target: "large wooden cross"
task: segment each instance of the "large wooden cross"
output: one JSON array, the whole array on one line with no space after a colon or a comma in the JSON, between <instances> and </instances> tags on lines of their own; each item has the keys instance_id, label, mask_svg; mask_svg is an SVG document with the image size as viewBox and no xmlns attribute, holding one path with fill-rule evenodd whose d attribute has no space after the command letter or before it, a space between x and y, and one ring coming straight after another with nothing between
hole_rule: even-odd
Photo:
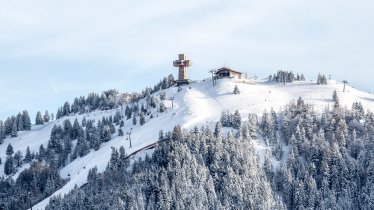
<instances>
[{"instance_id":1,"label":"large wooden cross","mask_svg":"<svg viewBox=\"0 0 374 210\"><path fill-rule=\"evenodd\" d=\"M192 65L192 62L189 60L187 60L187 56L184 54L179 54L178 57L180 59L173 61L174 68L175 67L179 67L179 71L178 78L179 81L184 81L188 80L187 69L188 67Z\"/></svg>"}]
</instances>

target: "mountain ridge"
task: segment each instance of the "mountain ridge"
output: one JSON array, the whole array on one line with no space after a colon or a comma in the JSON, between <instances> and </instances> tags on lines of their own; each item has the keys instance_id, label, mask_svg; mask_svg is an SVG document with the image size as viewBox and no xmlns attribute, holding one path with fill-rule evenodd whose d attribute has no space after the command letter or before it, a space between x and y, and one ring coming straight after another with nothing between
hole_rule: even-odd
<instances>
[{"instance_id":1,"label":"mountain ridge","mask_svg":"<svg viewBox=\"0 0 374 210\"><path fill-rule=\"evenodd\" d=\"M209 79L178 88L172 87L164 90L168 98L174 98L173 102L169 100L163 100L168 110L164 113L152 112L153 118L146 119L145 125L132 125L131 119L125 121L124 133L132 132L131 136L133 147L129 149L129 143L124 136L115 136L108 142L103 143L98 151L92 151L84 157L79 157L60 170L61 177L65 179L71 179L59 190L52 195L66 194L76 186L81 186L86 183L89 169L97 166L99 172L105 171L113 147L118 148L124 144L127 154L157 141L157 137L160 130L172 130L174 126L178 124L185 129L191 129L196 126L208 125L213 129L215 122L220 120L221 112L228 110L233 113L237 109L244 120L251 112L261 116L264 110L280 110L291 101L296 100L300 97L307 103L312 104L318 113L322 113L325 108L333 106L332 94L335 89L340 99L341 105L350 107L354 102L359 101L366 110L374 110L374 96L350 87L346 87L346 92L342 93L343 85L330 79L327 85L317 85L313 82L297 82L282 84L259 81L254 84L245 84L243 80L227 79L218 80L217 86L213 88L211 79ZM5 155L6 144L11 143L16 150L25 151L28 145L32 151L37 152L41 143L46 146L53 125L62 123L66 119L74 120L76 118L81 122L83 117L90 119L99 120L104 116L110 116L120 109L96 111L87 114L65 117L45 124L41 126L33 126L31 131L20 132L17 138L7 138L0 147L0 154ZM45 208L50 196L33 207L34 209ZM232 93L236 84L241 93L237 95ZM0 167L0 176L4 176L4 163ZM260 150L264 150L263 145L259 145ZM17 178L19 173L12 177ZM152 94L158 96L159 92ZM146 103L144 99L139 102ZM5 156L0 157L5 160ZM22 169L26 168L27 163Z\"/></svg>"}]
</instances>

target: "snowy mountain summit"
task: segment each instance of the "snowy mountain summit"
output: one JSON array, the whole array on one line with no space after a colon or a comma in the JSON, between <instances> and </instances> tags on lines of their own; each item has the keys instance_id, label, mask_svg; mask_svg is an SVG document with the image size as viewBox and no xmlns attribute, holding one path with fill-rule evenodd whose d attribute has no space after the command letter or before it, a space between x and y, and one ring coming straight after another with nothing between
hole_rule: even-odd
<instances>
[{"instance_id":1,"label":"snowy mountain summit","mask_svg":"<svg viewBox=\"0 0 374 210\"><path fill-rule=\"evenodd\" d=\"M149 158L148 162L161 164L156 157L150 158L160 152L159 147L175 139L176 126L180 125L187 147L195 147L188 143L193 133L211 133L212 139L217 139L217 121L222 123L222 145L232 145L230 139L253 139L249 145L238 143L239 147L253 149L254 156L243 156L237 164L232 157L230 165L214 164L214 160L205 160L205 155L210 154L209 145L206 153L199 155L195 154L205 150L196 145L196 151L190 149L195 158L189 159L189 154L183 159L201 167L201 171L190 177L188 175L184 184L197 187L201 192L201 199L210 200L206 204L180 192L184 200L192 203L191 209L204 209L210 206L219 209L236 206L260 209L279 208L293 209L301 206L323 209L329 205L347 205L353 209L358 206L359 201L367 201L363 194L370 186L367 171L358 174L366 181L355 189L361 193L355 201L349 193L351 189L344 191L346 185L337 187L334 185L348 180L336 180L332 175L343 165L348 177L354 179L353 164L359 165L360 152L366 143L349 142L371 138L368 120L374 108L374 95L347 86L343 92L343 84L332 80L327 81L327 85L317 85L316 82L298 81L284 84L258 80L236 79L225 78L217 80L215 87L211 79L193 82L188 85L178 87L174 86L154 92L145 97L109 110L98 110L81 114L73 114L39 125L33 125L30 131L22 131L14 138L6 137L0 147L0 157L3 161L0 167L0 177L6 177L27 179L23 171L28 170L33 163L49 164L48 153L41 158L40 153L41 144L45 150L53 148L53 160L57 161L65 154L63 163L57 163L58 173L61 179L57 184L50 184L51 191L32 199L33 209L44 209L48 205L49 209L60 208L64 205L71 207L69 201L78 200L77 195L95 200L95 195L87 195L85 188L99 189L90 181L93 176L109 176L99 174L124 167L128 167L128 176L145 176L137 166L146 163L138 163L139 158L143 160ZM152 197L154 191L161 192L169 192L174 187L172 175L168 174L169 164L158 177L162 180L164 175L169 178L170 189L163 191L161 185L155 184L151 190L145 186L139 190L137 198L133 198L135 191L118 190L119 195L111 209L162 209L167 208L172 209L187 208L174 203L174 195L159 194L163 199ZM250 183L253 176L259 177L252 180L265 183L252 185L264 190L263 195L268 197L269 203L260 203L261 197L253 198L244 191L250 186L234 188L238 197L233 198L228 189L217 185L230 186L228 182ZM22 162L10 176L4 173L10 143L14 151L21 151L25 156L27 149L35 156L31 162ZM65 141L67 120L71 122L72 130L76 129L77 134ZM256 163L261 166L256 173L235 168L235 164L241 167L248 163L255 171ZM327 150L321 149L314 159L310 157L314 143ZM352 109L359 105L364 113L360 116L350 115ZM117 156L122 162L129 161L129 166L118 165L116 169L112 168ZM303 191L300 195L307 195L307 190L317 196L311 200L311 196L298 198L295 190ZM288 180L278 180L275 174L285 174L289 174ZM201 186L193 182L189 183L189 178L204 180ZM316 200L324 196L329 196L332 203ZM344 128L343 138L333 131ZM103 140L106 127L110 133L108 140ZM14 202L2 196L3 205ZM340 161L338 165L329 162L330 157ZM321 131L327 144L319 142ZM99 144L94 145L95 132L97 132ZM233 153L234 149L223 146L224 150ZM121 158L121 145L127 154ZM15 209L29 207L26 201L24 206L16 206ZM291 166L303 168L291 172ZM292 189L293 194L287 195L284 191ZM235 125L235 117L239 116L239 125ZM238 148L238 156L243 155L244 151ZM61 145L60 152L52 144ZM205 139L200 134L199 141L209 141ZM323 172L329 173L328 178L324 179ZM228 157L222 152L221 161ZM122 184L137 183L124 180ZM295 160L290 164L290 153ZM333 97L334 91L339 100ZM306 113L297 114L295 110ZM266 128L270 124L274 129ZM214 150L213 154L218 154L218 150ZM66 200L61 198L69 194ZM225 177L221 182L219 176ZM140 197L147 200L139 201ZM224 122L226 116L229 122ZM168 200L168 206L163 202ZM305 142L313 146L306 146ZM78 192L76 188L83 188ZM338 146L334 147L335 141ZM341 143L342 138L346 139ZM305 178L304 182L299 181Z\"/></svg>"}]
</instances>

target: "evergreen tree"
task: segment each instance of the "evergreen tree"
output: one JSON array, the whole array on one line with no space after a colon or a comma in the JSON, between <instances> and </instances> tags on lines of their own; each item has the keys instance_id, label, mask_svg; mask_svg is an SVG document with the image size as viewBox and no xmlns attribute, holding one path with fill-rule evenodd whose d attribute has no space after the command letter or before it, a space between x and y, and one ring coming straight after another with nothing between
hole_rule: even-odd
<instances>
[{"instance_id":1,"label":"evergreen tree","mask_svg":"<svg viewBox=\"0 0 374 210\"><path fill-rule=\"evenodd\" d=\"M82 128L79 123L77 119L77 118L74 120L73 127L70 133L71 139L75 139L77 138L79 133L82 129Z\"/></svg>"},{"instance_id":2,"label":"evergreen tree","mask_svg":"<svg viewBox=\"0 0 374 210\"><path fill-rule=\"evenodd\" d=\"M89 170L87 178L87 184L93 188L98 184L99 175L98 173L98 169L96 165L95 167Z\"/></svg>"},{"instance_id":3,"label":"evergreen tree","mask_svg":"<svg viewBox=\"0 0 374 210\"><path fill-rule=\"evenodd\" d=\"M172 133L172 139L175 140L182 140L182 130L180 126L178 125L179 126L175 126Z\"/></svg>"},{"instance_id":4,"label":"evergreen tree","mask_svg":"<svg viewBox=\"0 0 374 210\"><path fill-rule=\"evenodd\" d=\"M120 111L116 111L115 115L114 116L114 121L113 121L117 126L120 125L120 122L123 117Z\"/></svg>"},{"instance_id":5,"label":"evergreen tree","mask_svg":"<svg viewBox=\"0 0 374 210\"><path fill-rule=\"evenodd\" d=\"M101 138L101 142L106 142L110 141L111 137L111 133L110 128L108 125L104 125L102 128L101 134L102 134Z\"/></svg>"},{"instance_id":6,"label":"evergreen tree","mask_svg":"<svg viewBox=\"0 0 374 210\"><path fill-rule=\"evenodd\" d=\"M16 167L20 167L22 162L23 156L21 152L21 151L18 150L15 154L14 156L14 160L16 165Z\"/></svg>"},{"instance_id":7,"label":"evergreen tree","mask_svg":"<svg viewBox=\"0 0 374 210\"><path fill-rule=\"evenodd\" d=\"M84 130L81 128L78 129L77 142L76 151L75 153L79 155L81 157L85 156L88 152L89 149L88 146L86 139L86 136Z\"/></svg>"},{"instance_id":8,"label":"evergreen tree","mask_svg":"<svg viewBox=\"0 0 374 210\"><path fill-rule=\"evenodd\" d=\"M38 111L36 116L35 123L37 125L43 125L44 122L40 111Z\"/></svg>"},{"instance_id":9,"label":"evergreen tree","mask_svg":"<svg viewBox=\"0 0 374 210\"><path fill-rule=\"evenodd\" d=\"M10 118L9 116L6 121L4 123L4 136L10 135L12 131L12 129L14 122L14 117Z\"/></svg>"},{"instance_id":10,"label":"evergreen tree","mask_svg":"<svg viewBox=\"0 0 374 210\"><path fill-rule=\"evenodd\" d=\"M116 129L113 123L109 123L110 130L111 134L114 134L116 130Z\"/></svg>"},{"instance_id":11,"label":"evergreen tree","mask_svg":"<svg viewBox=\"0 0 374 210\"><path fill-rule=\"evenodd\" d=\"M44 147L42 143L39 148L39 154L38 152L39 157L38 155L38 161L41 162L46 156L46 152Z\"/></svg>"},{"instance_id":12,"label":"evergreen tree","mask_svg":"<svg viewBox=\"0 0 374 210\"><path fill-rule=\"evenodd\" d=\"M119 167L120 169L124 169L128 168L128 167L130 164L129 159L128 161L127 155L125 151L125 148L122 146L120 146L119 153Z\"/></svg>"},{"instance_id":13,"label":"evergreen tree","mask_svg":"<svg viewBox=\"0 0 374 210\"><path fill-rule=\"evenodd\" d=\"M226 111L222 111L220 121L222 125L222 126L227 127L231 126L231 122L230 115L227 109Z\"/></svg>"},{"instance_id":14,"label":"evergreen tree","mask_svg":"<svg viewBox=\"0 0 374 210\"><path fill-rule=\"evenodd\" d=\"M137 119L135 114L133 114L132 124L135 125L137 124Z\"/></svg>"},{"instance_id":15,"label":"evergreen tree","mask_svg":"<svg viewBox=\"0 0 374 210\"><path fill-rule=\"evenodd\" d=\"M59 118L63 117L63 113L61 108L58 108L56 115L56 119L61 119Z\"/></svg>"},{"instance_id":16,"label":"evergreen tree","mask_svg":"<svg viewBox=\"0 0 374 210\"><path fill-rule=\"evenodd\" d=\"M154 96L151 97L150 105L152 108L156 108L157 104L157 98Z\"/></svg>"},{"instance_id":17,"label":"evergreen tree","mask_svg":"<svg viewBox=\"0 0 374 210\"><path fill-rule=\"evenodd\" d=\"M50 120L50 116L48 110L46 110L44 116L43 115L44 122L49 122Z\"/></svg>"},{"instance_id":18,"label":"evergreen tree","mask_svg":"<svg viewBox=\"0 0 374 210\"><path fill-rule=\"evenodd\" d=\"M333 97L334 105L334 109L336 109L340 107L340 104L339 99L336 93L336 91L334 91Z\"/></svg>"},{"instance_id":19,"label":"evergreen tree","mask_svg":"<svg viewBox=\"0 0 374 210\"><path fill-rule=\"evenodd\" d=\"M130 106L126 105L125 112L125 113L127 120L131 118L132 112L129 107Z\"/></svg>"},{"instance_id":20,"label":"evergreen tree","mask_svg":"<svg viewBox=\"0 0 374 210\"><path fill-rule=\"evenodd\" d=\"M63 123L63 134L68 136L72 139L76 139L73 137L77 137L74 135L77 134L73 131L73 127L70 120L69 119L65 119ZM59 132L61 127L57 127L59 128Z\"/></svg>"},{"instance_id":21,"label":"evergreen tree","mask_svg":"<svg viewBox=\"0 0 374 210\"><path fill-rule=\"evenodd\" d=\"M28 146L26 150L24 161L26 163L27 163L31 162L32 158L31 152L29 146Z\"/></svg>"},{"instance_id":22,"label":"evergreen tree","mask_svg":"<svg viewBox=\"0 0 374 210\"><path fill-rule=\"evenodd\" d=\"M71 112L70 108L70 104L67 100L63 106L62 111L61 115L62 113L62 116L69 116Z\"/></svg>"},{"instance_id":23,"label":"evergreen tree","mask_svg":"<svg viewBox=\"0 0 374 210\"><path fill-rule=\"evenodd\" d=\"M271 152L270 150L266 150L264 164L264 168L265 174L270 183L273 183L274 175L273 167L272 162L272 157Z\"/></svg>"},{"instance_id":24,"label":"evergreen tree","mask_svg":"<svg viewBox=\"0 0 374 210\"><path fill-rule=\"evenodd\" d=\"M0 120L0 144L2 144L5 137L4 132L4 126L3 121Z\"/></svg>"},{"instance_id":25,"label":"evergreen tree","mask_svg":"<svg viewBox=\"0 0 374 210\"><path fill-rule=\"evenodd\" d=\"M82 127L86 127L87 123L87 120L85 116L84 116L82 120Z\"/></svg>"},{"instance_id":26,"label":"evergreen tree","mask_svg":"<svg viewBox=\"0 0 374 210\"><path fill-rule=\"evenodd\" d=\"M164 140L164 134L163 130L160 130L159 132L159 136L158 140Z\"/></svg>"},{"instance_id":27,"label":"evergreen tree","mask_svg":"<svg viewBox=\"0 0 374 210\"><path fill-rule=\"evenodd\" d=\"M4 166L4 171L5 175L9 175L13 173L13 166L14 168L13 163L14 161L12 156L7 156Z\"/></svg>"},{"instance_id":28,"label":"evergreen tree","mask_svg":"<svg viewBox=\"0 0 374 210\"><path fill-rule=\"evenodd\" d=\"M241 127L241 117L238 110L236 110L232 118L232 126L233 128L238 129Z\"/></svg>"},{"instance_id":29,"label":"evergreen tree","mask_svg":"<svg viewBox=\"0 0 374 210\"><path fill-rule=\"evenodd\" d=\"M65 134L65 132L60 125L54 125L51 132L50 139L48 143L48 148L47 146L48 151L54 150L52 151L55 153L61 154L63 150L63 142L64 136L68 136L68 134Z\"/></svg>"},{"instance_id":30,"label":"evergreen tree","mask_svg":"<svg viewBox=\"0 0 374 210\"><path fill-rule=\"evenodd\" d=\"M17 137L18 136L17 125L16 121L14 121L11 132L11 137Z\"/></svg>"},{"instance_id":31,"label":"evergreen tree","mask_svg":"<svg viewBox=\"0 0 374 210\"><path fill-rule=\"evenodd\" d=\"M124 136L124 133L122 129L120 127L118 130L118 136Z\"/></svg>"},{"instance_id":32,"label":"evergreen tree","mask_svg":"<svg viewBox=\"0 0 374 210\"><path fill-rule=\"evenodd\" d=\"M240 94L240 91L237 85L235 85L233 93L236 94Z\"/></svg>"},{"instance_id":33,"label":"evergreen tree","mask_svg":"<svg viewBox=\"0 0 374 210\"><path fill-rule=\"evenodd\" d=\"M319 85L327 85L327 80L325 76L325 75L318 74L317 83Z\"/></svg>"},{"instance_id":34,"label":"evergreen tree","mask_svg":"<svg viewBox=\"0 0 374 210\"><path fill-rule=\"evenodd\" d=\"M139 121L140 125L144 125L145 121L145 118L143 112L141 112L140 115L140 120Z\"/></svg>"},{"instance_id":35,"label":"evergreen tree","mask_svg":"<svg viewBox=\"0 0 374 210\"><path fill-rule=\"evenodd\" d=\"M14 151L12 145L9 143L6 150L6 155L9 156L13 155L14 153Z\"/></svg>"},{"instance_id":36,"label":"evergreen tree","mask_svg":"<svg viewBox=\"0 0 374 210\"><path fill-rule=\"evenodd\" d=\"M167 108L166 107L165 103L163 102L160 103L160 108L159 109L160 113L161 113L165 112Z\"/></svg>"},{"instance_id":37,"label":"evergreen tree","mask_svg":"<svg viewBox=\"0 0 374 210\"><path fill-rule=\"evenodd\" d=\"M16 118L17 125L17 129L18 131L22 131L25 130L24 122L23 121L21 112L20 114L19 112Z\"/></svg>"},{"instance_id":38,"label":"evergreen tree","mask_svg":"<svg viewBox=\"0 0 374 210\"><path fill-rule=\"evenodd\" d=\"M334 90L333 93L332 99L334 103L335 102L339 101L338 94L337 96L337 92L338 91Z\"/></svg>"},{"instance_id":39,"label":"evergreen tree","mask_svg":"<svg viewBox=\"0 0 374 210\"><path fill-rule=\"evenodd\" d=\"M159 96L160 96L160 100L163 100L161 101L166 100L166 92L164 91L160 91Z\"/></svg>"},{"instance_id":40,"label":"evergreen tree","mask_svg":"<svg viewBox=\"0 0 374 210\"><path fill-rule=\"evenodd\" d=\"M101 140L100 135L100 133L98 129L94 128L93 131L92 138L91 136L92 148L93 148L97 151L100 147Z\"/></svg>"},{"instance_id":41,"label":"evergreen tree","mask_svg":"<svg viewBox=\"0 0 374 210\"><path fill-rule=\"evenodd\" d=\"M214 135L215 138L219 140L222 138L222 125L220 121L218 121L215 126Z\"/></svg>"},{"instance_id":42,"label":"evergreen tree","mask_svg":"<svg viewBox=\"0 0 374 210\"><path fill-rule=\"evenodd\" d=\"M249 135L251 138L252 140L257 139L257 115L253 114L249 114L248 119L248 129Z\"/></svg>"}]
</instances>

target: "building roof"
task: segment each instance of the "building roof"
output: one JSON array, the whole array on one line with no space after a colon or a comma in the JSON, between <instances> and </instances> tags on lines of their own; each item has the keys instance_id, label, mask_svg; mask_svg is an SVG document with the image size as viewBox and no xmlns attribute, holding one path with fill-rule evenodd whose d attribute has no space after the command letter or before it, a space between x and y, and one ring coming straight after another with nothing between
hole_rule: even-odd
<instances>
[{"instance_id":1,"label":"building roof","mask_svg":"<svg viewBox=\"0 0 374 210\"><path fill-rule=\"evenodd\" d=\"M242 72L237 71L227 67L224 67L217 69L216 74L220 72L221 71L227 71L234 72L240 74L242 74Z\"/></svg>"}]
</instances>

